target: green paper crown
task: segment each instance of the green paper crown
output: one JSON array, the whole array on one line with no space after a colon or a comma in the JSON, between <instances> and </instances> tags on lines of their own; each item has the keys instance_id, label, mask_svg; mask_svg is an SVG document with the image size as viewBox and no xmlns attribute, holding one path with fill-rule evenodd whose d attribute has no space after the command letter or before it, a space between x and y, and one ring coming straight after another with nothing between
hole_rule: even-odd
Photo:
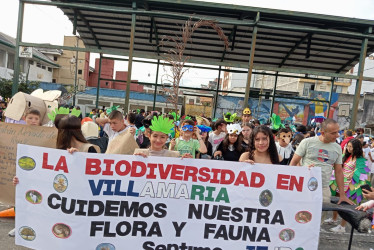
<instances>
[{"instance_id":1,"label":"green paper crown","mask_svg":"<svg viewBox=\"0 0 374 250\"><path fill-rule=\"evenodd\" d=\"M174 126L173 122L169 119L167 117L165 118L161 116L155 117L157 116L154 116L151 122L152 124L150 127L151 130L161 132L167 134L171 133Z\"/></svg>"},{"instance_id":2,"label":"green paper crown","mask_svg":"<svg viewBox=\"0 0 374 250\"><path fill-rule=\"evenodd\" d=\"M112 111L117 110L119 106L113 106L111 107L107 109L106 110L108 116Z\"/></svg>"},{"instance_id":3,"label":"green paper crown","mask_svg":"<svg viewBox=\"0 0 374 250\"><path fill-rule=\"evenodd\" d=\"M175 122L176 121L180 120L180 115L177 115L176 112L172 112L168 113L171 114L173 117Z\"/></svg>"},{"instance_id":4,"label":"green paper crown","mask_svg":"<svg viewBox=\"0 0 374 250\"><path fill-rule=\"evenodd\" d=\"M271 118L270 116L271 124L271 128L275 130L277 130L281 127L284 128L284 125L282 124L280 116L273 113L272 116Z\"/></svg>"},{"instance_id":5,"label":"green paper crown","mask_svg":"<svg viewBox=\"0 0 374 250\"><path fill-rule=\"evenodd\" d=\"M230 122L230 123L234 122L235 118L237 117L237 113L232 114L228 112L224 114L224 119L226 122Z\"/></svg>"},{"instance_id":6,"label":"green paper crown","mask_svg":"<svg viewBox=\"0 0 374 250\"><path fill-rule=\"evenodd\" d=\"M49 119L52 121L55 121L56 116L59 114L67 115L70 113L72 115L76 116L78 118L81 113L81 111L74 108L72 109L71 113L70 112L70 111L69 108L59 107L61 108L56 108L55 110L50 113L47 114Z\"/></svg>"}]
</instances>

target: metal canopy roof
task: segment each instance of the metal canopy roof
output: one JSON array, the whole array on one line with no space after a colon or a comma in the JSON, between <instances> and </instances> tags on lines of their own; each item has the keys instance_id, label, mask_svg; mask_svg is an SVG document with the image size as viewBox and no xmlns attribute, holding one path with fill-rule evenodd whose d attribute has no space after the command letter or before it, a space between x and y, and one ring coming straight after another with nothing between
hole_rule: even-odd
<instances>
[{"instance_id":1,"label":"metal canopy roof","mask_svg":"<svg viewBox=\"0 0 374 250\"><path fill-rule=\"evenodd\" d=\"M254 60L254 68L265 68L307 70L334 73L345 73L358 63L363 39L369 37L367 55L374 53L374 30L367 34L369 27L374 27L374 21L315 14L296 12L194 1L150 0L137 1L136 9L132 9L132 1L118 0L51 0L56 3L71 3L73 7L58 6L73 23L76 17L77 29L86 47L106 50L117 51L121 54L126 54L129 49L131 24L131 14L136 12L136 24L133 57L162 59L161 55L170 47L157 45L164 35L181 35L181 27L189 17L216 20L230 41L230 48L225 53L223 43L213 29L207 28L199 28L193 35L192 42L186 50L185 55L191 56L191 62L206 64L248 68L253 29L256 24L258 28ZM256 17L259 12L259 19L256 23Z\"/></svg>"}]
</instances>

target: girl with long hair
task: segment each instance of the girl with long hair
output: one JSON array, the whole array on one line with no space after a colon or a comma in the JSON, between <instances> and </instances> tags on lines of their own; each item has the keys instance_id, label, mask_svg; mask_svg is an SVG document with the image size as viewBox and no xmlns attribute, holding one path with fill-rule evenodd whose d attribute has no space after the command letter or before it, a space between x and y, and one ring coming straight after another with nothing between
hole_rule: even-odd
<instances>
[{"instance_id":1,"label":"girl with long hair","mask_svg":"<svg viewBox=\"0 0 374 250\"><path fill-rule=\"evenodd\" d=\"M240 155L244 152L243 150L242 143L241 128L239 124L229 124L231 125L227 125L227 129L228 133L225 137L223 141L219 145L216 152L214 154L214 158L218 157L222 157L224 159L222 160L231 161L238 161L240 157Z\"/></svg>"},{"instance_id":2,"label":"girl with long hair","mask_svg":"<svg viewBox=\"0 0 374 250\"><path fill-rule=\"evenodd\" d=\"M100 148L97 146L89 143L85 138L81 130L81 122L79 118L73 115L67 115L57 114L54 122L56 127L58 130L56 145L56 149L67 149L69 153L78 152L100 153Z\"/></svg>"},{"instance_id":3,"label":"girl with long hair","mask_svg":"<svg viewBox=\"0 0 374 250\"><path fill-rule=\"evenodd\" d=\"M271 129L264 125L261 125L254 128L252 132L249 140L248 151L242 154L239 160L241 162L255 163L274 164L280 164L281 158L278 153L277 150L273 134L272 135Z\"/></svg>"},{"instance_id":4,"label":"girl with long hair","mask_svg":"<svg viewBox=\"0 0 374 250\"><path fill-rule=\"evenodd\" d=\"M357 204L359 204L363 198L362 196L362 192L357 192L361 185L366 184L366 180L368 176L366 169L365 171L366 166L365 162L366 160L363 156L362 143L357 139L351 139L347 144L346 148L346 152L343 157L343 163L344 185L344 191L349 199L350 199ZM333 195L340 196L340 190L338 190L334 172L333 170L330 184L330 188ZM346 221L342 219L341 224L335 227L330 229L330 231L340 233L345 231ZM333 217L326 220L323 222L330 224L335 224L337 220L338 213L334 211ZM350 186L354 186L355 193L354 194L350 192ZM361 177L364 177L366 174L366 179Z\"/></svg>"}]
</instances>

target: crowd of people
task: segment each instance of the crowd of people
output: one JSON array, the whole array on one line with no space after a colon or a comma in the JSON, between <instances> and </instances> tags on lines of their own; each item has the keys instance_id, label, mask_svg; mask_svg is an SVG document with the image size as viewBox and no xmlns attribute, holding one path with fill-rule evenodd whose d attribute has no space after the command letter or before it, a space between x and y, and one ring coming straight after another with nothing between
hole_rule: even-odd
<instances>
[{"instance_id":1,"label":"crowd of people","mask_svg":"<svg viewBox=\"0 0 374 250\"><path fill-rule=\"evenodd\" d=\"M330 118L315 126L291 125L260 124L258 120L252 118L250 108L243 109L241 116L235 119L226 115L222 118L214 120L203 116L188 116L180 117L176 113L162 114L158 112L146 112L142 109L132 111L125 115L114 107L101 110L93 109L89 116L82 119L82 116L69 114L57 114L52 124L58 129L56 148L66 149L70 152L106 153L111 144L116 143L123 138L127 139L120 145L127 145L132 141L136 141L137 148L133 151L133 155L192 158L239 162L298 166L321 167L322 171L323 202L329 202L331 195L338 196L340 202L359 205L358 209L367 209L374 206L374 200L360 205L366 199L374 199L374 190L361 190L361 184L372 184L374 179L371 173L371 166L374 161L374 143L364 136L363 130L359 129L355 132L348 130L342 135L338 123ZM25 113L23 120L26 125L41 125L40 111L32 109ZM323 214L322 223L337 224L337 213L332 218L328 218ZM345 232L345 224L344 219L340 224L330 230L334 232ZM359 180L355 179L357 171L360 175ZM19 180L16 176L13 183L17 184ZM128 137L121 137L127 134L132 134ZM361 174L368 177L363 179ZM352 194L352 185L354 190Z\"/></svg>"}]
</instances>

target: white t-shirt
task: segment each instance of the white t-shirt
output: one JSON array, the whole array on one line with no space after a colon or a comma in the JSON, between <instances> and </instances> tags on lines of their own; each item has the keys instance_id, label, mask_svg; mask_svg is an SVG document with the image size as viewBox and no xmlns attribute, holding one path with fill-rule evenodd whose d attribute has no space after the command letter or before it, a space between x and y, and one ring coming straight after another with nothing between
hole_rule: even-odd
<instances>
[{"instance_id":1,"label":"white t-shirt","mask_svg":"<svg viewBox=\"0 0 374 250\"><path fill-rule=\"evenodd\" d=\"M372 149L369 147L365 148L363 148L364 156L366 160L367 158L368 164L368 165L371 171L369 172L374 173L374 170L373 172L374 168L373 163L370 158L369 153L370 152L372 157L374 157L374 148Z\"/></svg>"},{"instance_id":2,"label":"white t-shirt","mask_svg":"<svg viewBox=\"0 0 374 250\"><path fill-rule=\"evenodd\" d=\"M126 129L124 129L118 132L113 131L111 128L109 123L106 123L103 128L104 132L108 135L109 140L108 141L109 144L111 140L112 140L117 136L122 133L126 131Z\"/></svg>"},{"instance_id":3,"label":"white t-shirt","mask_svg":"<svg viewBox=\"0 0 374 250\"><path fill-rule=\"evenodd\" d=\"M212 152L214 153L216 150L218 146L224 139L226 135L226 133L224 132L222 132L218 135L217 135L213 132L212 131L209 135L208 141L211 143L212 147Z\"/></svg>"}]
</instances>

